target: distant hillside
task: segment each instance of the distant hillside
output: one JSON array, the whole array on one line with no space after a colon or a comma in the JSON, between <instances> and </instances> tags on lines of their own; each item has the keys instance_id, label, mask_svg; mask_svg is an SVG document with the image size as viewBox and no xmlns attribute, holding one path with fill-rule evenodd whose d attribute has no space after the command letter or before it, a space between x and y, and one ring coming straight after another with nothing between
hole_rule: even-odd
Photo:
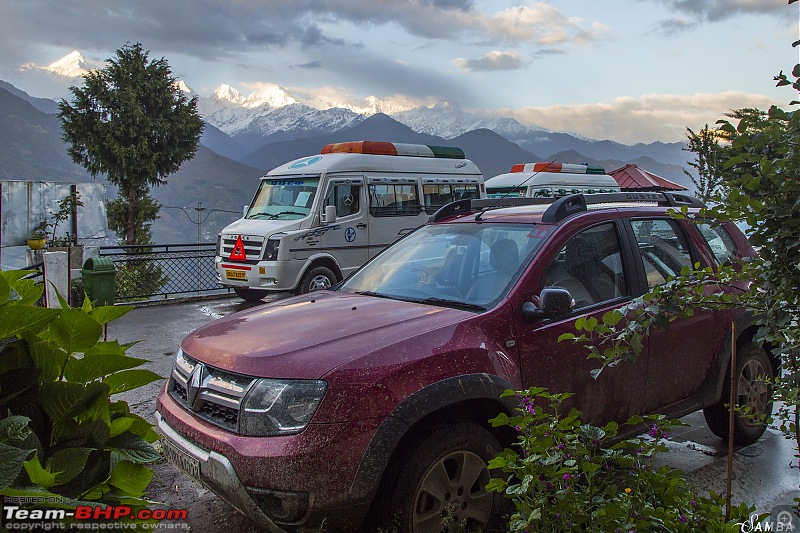
<instances>
[{"instance_id":1,"label":"distant hillside","mask_svg":"<svg viewBox=\"0 0 800 533\"><path fill-rule=\"evenodd\" d=\"M58 111L58 105L56 101L50 99L34 97L10 84L10 83L0 80L0 89L5 89L15 96L21 98L29 103L42 112L49 114L56 114Z\"/></svg>"},{"instance_id":2,"label":"distant hillside","mask_svg":"<svg viewBox=\"0 0 800 533\"><path fill-rule=\"evenodd\" d=\"M0 180L87 182L94 180L82 167L73 163L67 153L67 146L61 139L61 126L57 117L38 110L25 100L4 89L0 89ZM195 157L184 164L178 172L170 176L166 185L154 189L153 194L162 205L189 208L196 207L200 201L207 210L201 215L207 218L203 225L205 239L213 240L218 230L232 220L241 216L242 206L252 199L261 171L219 155L210 149L201 145ZM179 210L165 208L153 227L155 242L195 242L197 238L196 211L187 208L191 218ZM101 177L96 180L107 185L107 195L109 199L116 196L116 190ZM212 209L231 211L231 213L215 212L211 214Z\"/></svg>"},{"instance_id":3,"label":"distant hillside","mask_svg":"<svg viewBox=\"0 0 800 533\"><path fill-rule=\"evenodd\" d=\"M251 166L263 169L267 171L294 159L313 154L318 154L325 145L331 143L366 140L445 145L452 144L441 138L415 132L406 126L396 121L384 114L376 114L354 126L329 134L292 140L270 143L246 156L242 161Z\"/></svg>"},{"instance_id":4,"label":"distant hillside","mask_svg":"<svg viewBox=\"0 0 800 533\"><path fill-rule=\"evenodd\" d=\"M44 113L22 98L0 88L0 180L17 180L75 182L87 181L91 179L83 168L73 163L67 153L67 146L61 139L61 127L57 117Z\"/></svg>"},{"instance_id":5,"label":"distant hillside","mask_svg":"<svg viewBox=\"0 0 800 533\"><path fill-rule=\"evenodd\" d=\"M264 172L221 156L202 145L193 159L185 163L178 172L170 176L166 185L154 189L153 194L162 206L184 207L191 217L177 209L163 208L160 214L161 218L154 226L154 241L159 242L188 243L197 241L197 213L194 209L200 201L206 210L200 216L205 219L202 227L205 241L212 241L216 239L216 235L225 225L242 216L242 207L250 202L258 185L258 179ZM209 212L214 209L223 211Z\"/></svg>"},{"instance_id":6,"label":"distant hillside","mask_svg":"<svg viewBox=\"0 0 800 533\"><path fill-rule=\"evenodd\" d=\"M540 161L542 158L522 148L498 134L488 129L479 129L461 135L453 139L448 139L447 143L461 148L469 159L473 161L481 170L485 179L508 172L514 164Z\"/></svg>"}]
</instances>

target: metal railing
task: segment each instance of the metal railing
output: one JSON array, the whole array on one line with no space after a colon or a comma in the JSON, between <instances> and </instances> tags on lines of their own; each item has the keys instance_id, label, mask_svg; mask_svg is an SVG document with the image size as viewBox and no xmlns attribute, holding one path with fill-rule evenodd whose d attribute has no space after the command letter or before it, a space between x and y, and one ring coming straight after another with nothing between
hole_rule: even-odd
<instances>
[{"instance_id":1,"label":"metal railing","mask_svg":"<svg viewBox=\"0 0 800 533\"><path fill-rule=\"evenodd\" d=\"M99 249L100 256L111 259L116 269L115 282L115 301L139 301L156 299L160 297L167 298L171 296L217 292L221 293L230 292L216 283L217 277L214 267L214 260L216 249L216 243L196 243L190 244L139 245L123 246L104 246Z\"/></svg>"}]
</instances>

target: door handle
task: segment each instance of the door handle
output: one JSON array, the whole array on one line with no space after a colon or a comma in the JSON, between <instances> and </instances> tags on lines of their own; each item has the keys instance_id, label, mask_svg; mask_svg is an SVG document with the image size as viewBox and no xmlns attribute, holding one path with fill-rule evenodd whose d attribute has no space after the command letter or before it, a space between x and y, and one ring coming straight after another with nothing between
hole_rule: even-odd
<instances>
[{"instance_id":1,"label":"door handle","mask_svg":"<svg viewBox=\"0 0 800 533\"><path fill-rule=\"evenodd\" d=\"M367 224L365 223L360 223L356 225L357 228L361 228L362 229L367 227Z\"/></svg>"}]
</instances>

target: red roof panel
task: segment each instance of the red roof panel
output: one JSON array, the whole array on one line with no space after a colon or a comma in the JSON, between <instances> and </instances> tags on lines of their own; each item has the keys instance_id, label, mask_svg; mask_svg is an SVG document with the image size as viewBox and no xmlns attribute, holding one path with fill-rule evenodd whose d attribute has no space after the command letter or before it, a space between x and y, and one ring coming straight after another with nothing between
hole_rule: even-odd
<instances>
[{"instance_id":1,"label":"red roof panel","mask_svg":"<svg viewBox=\"0 0 800 533\"><path fill-rule=\"evenodd\" d=\"M635 164L628 164L623 167L614 170L609 173L618 183L623 191L630 190L657 191L668 191L672 190L681 191L687 190L686 188L640 168Z\"/></svg>"}]
</instances>

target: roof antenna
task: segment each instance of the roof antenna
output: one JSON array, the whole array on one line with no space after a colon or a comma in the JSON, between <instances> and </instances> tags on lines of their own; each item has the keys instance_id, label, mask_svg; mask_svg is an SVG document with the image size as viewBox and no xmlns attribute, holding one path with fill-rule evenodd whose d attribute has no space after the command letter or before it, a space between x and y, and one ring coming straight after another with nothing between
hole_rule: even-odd
<instances>
[{"instance_id":1,"label":"roof antenna","mask_svg":"<svg viewBox=\"0 0 800 533\"><path fill-rule=\"evenodd\" d=\"M499 198L492 204L486 207L476 214L474 220L476 221L480 220L483 214L488 210L493 208L500 202L506 198L513 191L509 191ZM549 162L545 166L545 167L535 172L530 176L519 184L517 187L521 187L523 185L528 181L540 173L544 172L554 163L559 159L556 158Z\"/></svg>"}]
</instances>

